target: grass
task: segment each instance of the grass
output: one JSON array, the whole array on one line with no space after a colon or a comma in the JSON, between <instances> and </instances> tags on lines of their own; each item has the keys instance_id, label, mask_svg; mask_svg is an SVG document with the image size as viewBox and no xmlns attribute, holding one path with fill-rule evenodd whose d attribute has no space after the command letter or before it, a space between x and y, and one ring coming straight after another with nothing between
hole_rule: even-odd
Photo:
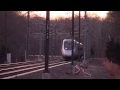
<instances>
[{"instance_id":1,"label":"grass","mask_svg":"<svg viewBox=\"0 0 120 90\"><path fill-rule=\"evenodd\" d=\"M101 61L106 70L113 78L114 79L120 79L120 66L114 63L109 62L107 59L103 59L99 60Z\"/></svg>"}]
</instances>

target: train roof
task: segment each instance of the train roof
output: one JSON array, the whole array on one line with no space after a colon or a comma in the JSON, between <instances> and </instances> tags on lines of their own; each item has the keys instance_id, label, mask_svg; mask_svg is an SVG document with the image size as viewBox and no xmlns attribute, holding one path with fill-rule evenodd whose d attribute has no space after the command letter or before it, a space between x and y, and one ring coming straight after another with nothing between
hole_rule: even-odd
<instances>
[{"instance_id":1,"label":"train roof","mask_svg":"<svg viewBox=\"0 0 120 90\"><path fill-rule=\"evenodd\" d=\"M72 41L72 39L65 39L62 41Z\"/></svg>"},{"instance_id":2,"label":"train roof","mask_svg":"<svg viewBox=\"0 0 120 90\"><path fill-rule=\"evenodd\" d=\"M72 39L65 39L62 41L72 41ZM75 42L81 45L82 45L84 44L80 43L76 40L74 40Z\"/></svg>"},{"instance_id":3,"label":"train roof","mask_svg":"<svg viewBox=\"0 0 120 90\"><path fill-rule=\"evenodd\" d=\"M62 39L65 40L73 40L71 39ZM76 40L74 39L74 41L78 41Z\"/></svg>"},{"instance_id":4,"label":"train roof","mask_svg":"<svg viewBox=\"0 0 120 90\"><path fill-rule=\"evenodd\" d=\"M72 39L63 39L63 41L72 41ZM79 45L83 45L83 44L78 42L78 41L74 39L75 42L81 44Z\"/></svg>"}]
</instances>

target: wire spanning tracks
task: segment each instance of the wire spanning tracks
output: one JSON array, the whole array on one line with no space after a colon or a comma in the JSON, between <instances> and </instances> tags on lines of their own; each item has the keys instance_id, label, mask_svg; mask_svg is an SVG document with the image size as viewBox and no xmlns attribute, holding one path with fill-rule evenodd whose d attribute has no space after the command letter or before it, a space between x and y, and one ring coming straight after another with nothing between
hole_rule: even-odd
<instances>
[{"instance_id":1,"label":"wire spanning tracks","mask_svg":"<svg viewBox=\"0 0 120 90\"><path fill-rule=\"evenodd\" d=\"M39 63L41 62L37 63L25 65L13 67L11 68L12 67L1 69L0 72L0 78L2 79L6 79L15 78L16 76L20 76L28 74L35 72L40 71L44 69L44 62ZM63 61L61 62L55 62L53 61L49 63L49 68L55 67L60 65L63 64L69 64L70 62Z\"/></svg>"}]
</instances>

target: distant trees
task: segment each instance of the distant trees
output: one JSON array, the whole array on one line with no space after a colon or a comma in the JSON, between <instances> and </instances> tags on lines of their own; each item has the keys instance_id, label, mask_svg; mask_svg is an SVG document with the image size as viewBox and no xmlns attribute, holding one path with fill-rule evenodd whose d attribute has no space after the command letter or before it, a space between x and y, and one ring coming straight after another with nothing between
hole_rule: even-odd
<instances>
[{"instance_id":1,"label":"distant trees","mask_svg":"<svg viewBox=\"0 0 120 90\"><path fill-rule=\"evenodd\" d=\"M0 27L1 25L0 30L0 48L4 47L2 45L6 46L5 39L6 37L7 39L7 48L11 51L12 55L12 62L15 62L15 59L17 59L21 57L21 56L24 57L24 51L23 51L25 48L25 41L26 33L27 23L25 18L21 16L18 16L16 11L4 11L5 12L0 12L1 13L0 18L2 18L2 20L0 22ZM5 13L7 12L7 18L5 17ZM6 24L5 26L5 21L7 21ZM5 20L6 18L8 20Z\"/></svg>"},{"instance_id":2,"label":"distant trees","mask_svg":"<svg viewBox=\"0 0 120 90\"><path fill-rule=\"evenodd\" d=\"M119 53L119 44L117 43L120 43L120 11L111 11L106 19L102 21L99 20L99 18L88 18L87 23L89 25L87 25L89 32L90 37L91 53L95 57L101 57L106 55L105 51L107 51L111 50L108 48L112 45L109 46L109 42L112 37L114 40L115 46L118 47L117 49L116 49L118 53L115 54L117 54ZM7 39L7 47L10 51L12 54L12 62L15 62L15 59L18 59L18 61L24 61L27 37L28 30L28 26L27 11L24 16L20 16L19 17L18 12L20 15L21 11L8 11L7 20L7 33L6 31ZM67 18L65 18L65 19L61 17L60 19L56 20L51 20L50 23L50 41L51 43L49 47L50 47L50 56L54 51L54 55L60 55L62 40L67 37L70 37L70 31L71 33L72 27L72 23L71 19ZM29 40L29 54L44 54L45 28L45 19L37 16L33 18L30 18L29 23L29 29L30 33ZM0 59L1 57L0 61L1 63L4 62L5 46L5 11L0 11ZM80 37L82 44L84 40L82 33L83 34L85 27L85 22L84 18L81 18L81 39ZM79 17L75 17L75 22L74 26L75 32L79 32L78 28L79 26ZM74 33L76 34L74 35L76 40L80 40L77 38L79 38L78 33ZM107 56L108 58L110 54L107 52ZM65 34L63 33L68 33L69 35ZM117 57L116 59L120 58L116 56ZM53 45L57 44L56 45L56 46ZM94 49L94 54L93 52ZM106 46L107 44L107 48Z\"/></svg>"},{"instance_id":3,"label":"distant trees","mask_svg":"<svg viewBox=\"0 0 120 90\"><path fill-rule=\"evenodd\" d=\"M120 35L119 37L120 33L120 11L110 11L107 18L106 19L106 23L110 26L108 28L110 37L114 39L116 41L120 42Z\"/></svg>"},{"instance_id":4,"label":"distant trees","mask_svg":"<svg viewBox=\"0 0 120 90\"><path fill-rule=\"evenodd\" d=\"M106 45L107 46L106 51L106 55L109 60L117 63L120 63L120 11L110 11L108 15L108 18L107 16L105 23L106 21L106 29L108 30L107 34L108 32L108 38L109 40Z\"/></svg>"},{"instance_id":5,"label":"distant trees","mask_svg":"<svg viewBox=\"0 0 120 90\"><path fill-rule=\"evenodd\" d=\"M110 62L111 61L116 63L120 63L120 44L118 42L114 42L113 38L112 40L107 43L106 55Z\"/></svg>"},{"instance_id":6,"label":"distant trees","mask_svg":"<svg viewBox=\"0 0 120 90\"><path fill-rule=\"evenodd\" d=\"M6 49L4 45L2 45L2 48L0 50L0 64L5 62L6 60Z\"/></svg>"}]
</instances>

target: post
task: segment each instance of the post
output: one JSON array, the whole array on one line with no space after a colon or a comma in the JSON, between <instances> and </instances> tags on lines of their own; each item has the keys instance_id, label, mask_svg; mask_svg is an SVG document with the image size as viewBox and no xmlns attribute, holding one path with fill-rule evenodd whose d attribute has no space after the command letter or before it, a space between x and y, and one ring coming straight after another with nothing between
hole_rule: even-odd
<instances>
[{"instance_id":1,"label":"post","mask_svg":"<svg viewBox=\"0 0 120 90\"><path fill-rule=\"evenodd\" d=\"M5 11L5 59L7 62L7 11Z\"/></svg>"},{"instance_id":2,"label":"post","mask_svg":"<svg viewBox=\"0 0 120 90\"><path fill-rule=\"evenodd\" d=\"M73 62L74 58L74 11L72 11L72 59L71 57L72 61L71 59L72 63L71 61L72 69L72 74L75 74L75 67Z\"/></svg>"},{"instance_id":3,"label":"post","mask_svg":"<svg viewBox=\"0 0 120 90\"><path fill-rule=\"evenodd\" d=\"M46 35L45 39L46 37L45 50L45 72L48 72L48 65L49 53L49 11L46 11Z\"/></svg>"},{"instance_id":4,"label":"post","mask_svg":"<svg viewBox=\"0 0 120 90\"><path fill-rule=\"evenodd\" d=\"M81 18L80 11L79 11L79 43L80 43L80 18ZM80 53L78 54L78 60L80 60ZM80 51L79 51L80 52Z\"/></svg>"},{"instance_id":5,"label":"post","mask_svg":"<svg viewBox=\"0 0 120 90\"><path fill-rule=\"evenodd\" d=\"M84 39L84 57L83 64L85 64L86 60L86 27L84 30L84 37L83 35ZM86 10L85 13L85 17L84 15L85 24L85 28L86 26Z\"/></svg>"},{"instance_id":6,"label":"post","mask_svg":"<svg viewBox=\"0 0 120 90\"><path fill-rule=\"evenodd\" d=\"M26 49L25 51L25 62L26 60Z\"/></svg>"},{"instance_id":7,"label":"post","mask_svg":"<svg viewBox=\"0 0 120 90\"><path fill-rule=\"evenodd\" d=\"M41 37L40 42L40 58L42 62L41 56L42 54L42 33L39 35L41 35L40 39Z\"/></svg>"},{"instance_id":8,"label":"post","mask_svg":"<svg viewBox=\"0 0 120 90\"><path fill-rule=\"evenodd\" d=\"M55 41L54 50L54 54L56 58L56 48L57 50L56 45L56 33L57 35L56 30L56 23L55 26ZM57 20L56 19L56 21L57 21Z\"/></svg>"},{"instance_id":9,"label":"post","mask_svg":"<svg viewBox=\"0 0 120 90\"><path fill-rule=\"evenodd\" d=\"M50 19L50 11L46 11L46 29L45 42L45 69L43 75L42 74L42 79L50 79L50 75L48 70L48 66L49 54L49 33Z\"/></svg>"},{"instance_id":10,"label":"post","mask_svg":"<svg viewBox=\"0 0 120 90\"><path fill-rule=\"evenodd\" d=\"M38 60L40 60L40 56L41 50L40 52L41 47L40 49L41 45L40 46L41 41L41 33L38 41L39 47L39 51Z\"/></svg>"},{"instance_id":11,"label":"post","mask_svg":"<svg viewBox=\"0 0 120 90\"><path fill-rule=\"evenodd\" d=\"M71 64L73 65L74 55L73 57L74 53L74 11L72 11L72 60Z\"/></svg>"},{"instance_id":12,"label":"post","mask_svg":"<svg viewBox=\"0 0 120 90\"><path fill-rule=\"evenodd\" d=\"M80 10L79 12L79 44L80 42L80 17L81 19Z\"/></svg>"},{"instance_id":13,"label":"post","mask_svg":"<svg viewBox=\"0 0 120 90\"><path fill-rule=\"evenodd\" d=\"M54 54L53 50L54 50L53 46L53 42L52 41L51 44L51 55L50 59L53 60L53 52ZM53 41L53 32L51 32L51 40Z\"/></svg>"},{"instance_id":14,"label":"post","mask_svg":"<svg viewBox=\"0 0 120 90\"><path fill-rule=\"evenodd\" d=\"M27 24L28 25L27 30L27 31L26 44L26 60L25 61L29 60L28 59L29 51L29 31L30 31L29 27L30 15L30 11L28 11L27 20L28 21Z\"/></svg>"},{"instance_id":15,"label":"post","mask_svg":"<svg viewBox=\"0 0 120 90\"><path fill-rule=\"evenodd\" d=\"M10 63L11 63L11 53L7 53L7 62Z\"/></svg>"}]
</instances>

